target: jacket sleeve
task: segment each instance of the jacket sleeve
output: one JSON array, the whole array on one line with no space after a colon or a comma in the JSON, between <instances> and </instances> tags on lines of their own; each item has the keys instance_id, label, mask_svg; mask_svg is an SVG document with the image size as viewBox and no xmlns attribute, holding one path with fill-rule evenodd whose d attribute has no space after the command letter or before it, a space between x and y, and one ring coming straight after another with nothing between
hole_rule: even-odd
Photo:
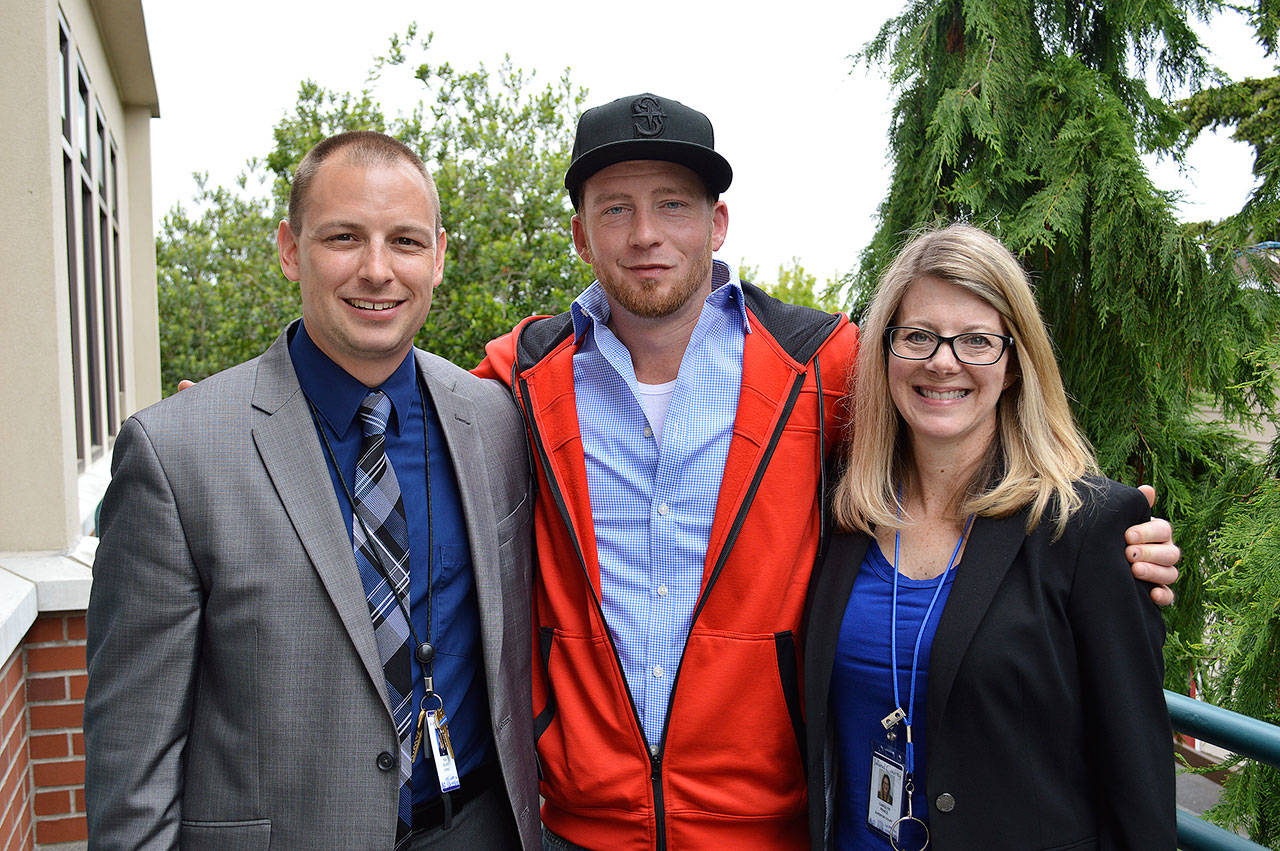
<instances>
[{"instance_id":1,"label":"jacket sleeve","mask_svg":"<svg viewBox=\"0 0 1280 851\"><path fill-rule=\"evenodd\" d=\"M1136 490L1105 481L1102 491L1076 515L1086 526L1067 605L1079 661L1089 769L1096 783L1099 817L1099 849L1175 849L1176 843L1174 776L1172 734L1162 690L1164 625L1158 610L1149 597L1150 584L1133 580L1124 552L1123 533L1130 526L1148 519L1150 513L1144 497Z\"/></svg>"},{"instance_id":2,"label":"jacket sleeve","mask_svg":"<svg viewBox=\"0 0 1280 851\"><path fill-rule=\"evenodd\" d=\"M203 591L184 533L173 491L152 443L138 419L128 420L115 443L112 480L104 499L87 621L88 686L85 701L86 799L90 848L177 848L183 787L183 751L187 738L200 642Z\"/></svg>"}]
</instances>

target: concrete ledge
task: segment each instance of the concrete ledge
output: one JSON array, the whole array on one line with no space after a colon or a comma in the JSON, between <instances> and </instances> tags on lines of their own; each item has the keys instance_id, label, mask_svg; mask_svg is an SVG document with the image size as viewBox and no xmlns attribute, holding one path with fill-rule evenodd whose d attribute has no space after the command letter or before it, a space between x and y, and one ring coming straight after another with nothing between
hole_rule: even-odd
<instances>
[{"instance_id":1,"label":"concrete ledge","mask_svg":"<svg viewBox=\"0 0 1280 851\"><path fill-rule=\"evenodd\" d=\"M97 538L84 538L70 554L32 554L26 553L0 554L0 566L7 574L25 581L34 587L38 612L65 611L81 611L87 608L92 578L90 566L97 542ZM0 606L4 605L4 586L0 586Z\"/></svg>"},{"instance_id":2,"label":"concrete ledge","mask_svg":"<svg viewBox=\"0 0 1280 851\"><path fill-rule=\"evenodd\" d=\"M7 659L18 648L38 613L36 588L34 584L12 573L0 569L0 660Z\"/></svg>"}]
</instances>

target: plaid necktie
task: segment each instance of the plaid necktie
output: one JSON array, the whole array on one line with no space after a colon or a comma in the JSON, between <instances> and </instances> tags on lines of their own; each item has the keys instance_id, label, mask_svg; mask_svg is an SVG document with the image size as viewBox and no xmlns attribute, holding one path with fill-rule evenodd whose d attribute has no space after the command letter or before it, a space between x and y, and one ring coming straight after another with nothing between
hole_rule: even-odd
<instances>
[{"instance_id":1,"label":"plaid necktie","mask_svg":"<svg viewBox=\"0 0 1280 851\"><path fill-rule=\"evenodd\" d=\"M397 598L408 600L408 567L409 551L407 527L400 487L385 451L385 431L391 410L390 400L380 389L367 393L358 410L363 426L363 439L356 471L353 510L358 519L353 521L353 543L358 570L366 594L380 657L383 664L388 696L399 738L399 771L400 785L396 841L399 848L412 829L410 738L412 715L412 689L408 622Z\"/></svg>"}]
</instances>

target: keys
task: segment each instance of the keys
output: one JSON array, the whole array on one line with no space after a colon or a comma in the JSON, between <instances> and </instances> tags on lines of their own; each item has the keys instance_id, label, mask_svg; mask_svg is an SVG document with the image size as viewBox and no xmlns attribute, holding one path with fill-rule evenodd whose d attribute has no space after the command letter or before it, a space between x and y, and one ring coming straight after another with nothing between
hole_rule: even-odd
<instances>
[{"instance_id":1,"label":"keys","mask_svg":"<svg viewBox=\"0 0 1280 851\"><path fill-rule=\"evenodd\" d=\"M451 759L454 757L448 726L447 718L442 707L434 711L435 723L439 732L440 746L443 752L447 752Z\"/></svg>"},{"instance_id":2,"label":"keys","mask_svg":"<svg viewBox=\"0 0 1280 851\"><path fill-rule=\"evenodd\" d=\"M416 757L423 739L424 731L424 726L427 714L425 709L421 709L417 720L416 733L411 753L411 765L416 761Z\"/></svg>"}]
</instances>

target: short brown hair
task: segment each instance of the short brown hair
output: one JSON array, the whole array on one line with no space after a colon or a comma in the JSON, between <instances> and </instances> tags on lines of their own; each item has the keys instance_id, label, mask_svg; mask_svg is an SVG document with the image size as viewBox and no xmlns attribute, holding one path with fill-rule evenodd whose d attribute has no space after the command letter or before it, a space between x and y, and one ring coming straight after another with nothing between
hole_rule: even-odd
<instances>
[{"instance_id":1,"label":"short brown hair","mask_svg":"<svg viewBox=\"0 0 1280 851\"><path fill-rule=\"evenodd\" d=\"M424 177L435 213L435 227L438 232L443 226L439 197L435 183L424 162L411 148L394 138L376 131L350 131L331 136L316 144L303 158L295 172L291 184L288 208L288 221L294 233L298 233L311 184L320 166L334 154L341 153L358 165L390 165L400 162L408 162Z\"/></svg>"}]
</instances>

